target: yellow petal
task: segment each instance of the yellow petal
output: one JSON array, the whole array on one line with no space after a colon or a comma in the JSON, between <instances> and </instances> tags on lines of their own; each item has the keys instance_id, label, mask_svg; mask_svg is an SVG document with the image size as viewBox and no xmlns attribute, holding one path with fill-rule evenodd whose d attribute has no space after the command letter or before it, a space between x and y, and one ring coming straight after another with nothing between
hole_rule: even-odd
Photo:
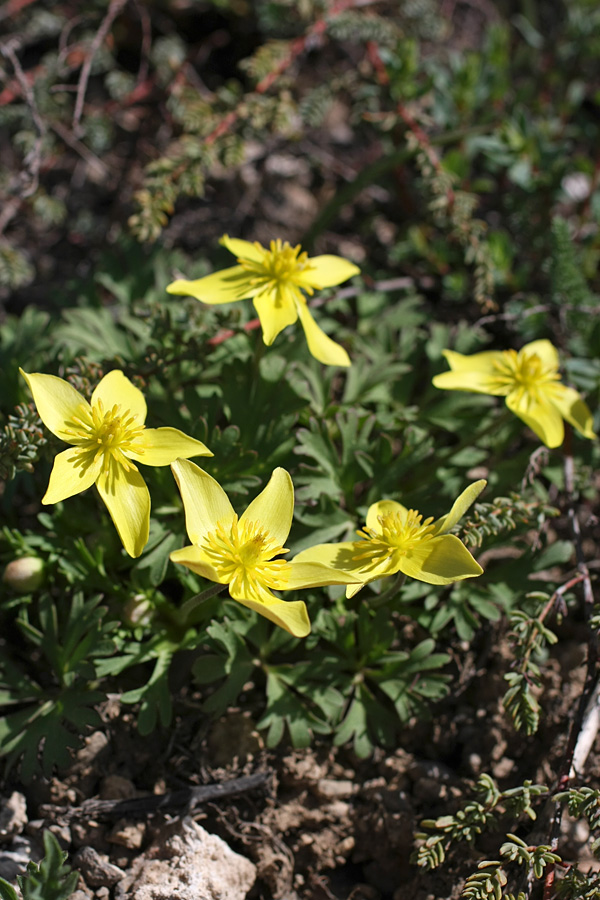
<instances>
[{"instance_id":1,"label":"yellow petal","mask_svg":"<svg viewBox=\"0 0 600 900\"><path fill-rule=\"evenodd\" d=\"M234 302L251 296L253 288L249 274L242 266L235 266L211 274L202 278L191 281L180 279L173 282L166 287L166 291L170 294L189 296L207 304L220 304Z\"/></svg>"},{"instance_id":2,"label":"yellow petal","mask_svg":"<svg viewBox=\"0 0 600 900\"><path fill-rule=\"evenodd\" d=\"M593 417L589 408L578 392L559 383L548 385L547 390L549 399L561 416L586 438L593 439L597 436L593 430Z\"/></svg>"},{"instance_id":3,"label":"yellow petal","mask_svg":"<svg viewBox=\"0 0 600 900\"><path fill-rule=\"evenodd\" d=\"M287 471L279 467L274 470L268 483L258 496L252 501L240 518L240 526L247 522L255 522L260 524L261 531L265 532L277 542L279 546L283 546L289 534L292 521L294 502L294 491L291 477Z\"/></svg>"},{"instance_id":4,"label":"yellow petal","mask_svg":"<svg viewBox=\"0 0 600 900\"><path fill-rule=\"evenodd\" d=\"M305 637L310 633L311 625L305 603L301 601L284 601L276 597L266 588L256 584L251 596L241 594L236 596L230 584L230 594L234 599L268 619L294 636L301 638Z\"/></svg>"},{"instance_id":5,"label":"yellow petal","mask_svg":"<svg viewBox=\"0 0 600 900\"><path fill-rule=\"evenodd\" d=\"M86 417L91 417L91 408L87 401L74 387L64 380L55 376L36 373L25 373L21 368L20 370L30 389L40 417L45 426L54 434L66 442L71 443L73 438L69 424L73 417L81 417L82 411Z\"/></svg>"},{"instance_id":6,"label":"yellow petal","mask_svg":"<svg viewBox=\"0 0 600 900\"><path fill-rule=\"evenodd\" d=\"M502 396L508 392L508 388L494 384L493 379L499 375L493 363L502 361L502 353L493 351L487 351L467 356L446 349L443 353L452 370L436 375L432 380L433 385L439 389L460 390Z\"/></svg>"},{"instance_id":7,"label":"yellow petal","mask_svg":"<svg viewBox=\"0 0 600 900\"><path fill-rule=\"evenodd\" d=\"M424 542L408 552L400 561L399 571L415 579L432 584L449 584L459 580L480 575L483 571L460 540L454 535L443 535Z\"/></svg>"},{"instance_id":8,"label":"yellow petal","mask_svg":"<svg viewBox=\"0 0 600 900\"><path fill-rule=\"evenodd\" d=\"M128 411L137 417L137 425L143 425L145 421L147 410L146 402L143 393L119 370L112 370L103 377L93 392L91 399L92 406L96 405L101 402L106 412L116 405L121 407L121 413Z\"/></svg>"},{"instance_id":9,"label":"yellow petal","mask_svg":"<svg viewBox=\"0 0 600 900\"><path fill-rule=\"evenodd\" d=\"M305 563L292 560L288 565L285 572L286 576L285 581L279 589L291 590L320 587L335 584L354 584L351 574L338 569L317 563Z\"/></svg>"},{"instance_id":10,"label":"yellow petal","mask_svg":"<svg viewBox=\"0 0 600 900\"><path fill-rule=\"evenodd\" d=\"M326 543L313 546L302 551L294 557L291 563L296 564L318 564L330 568L337 569L343 571L348 571L354 568L362 568L353 561L353 556L357 542L341 542L339 543Z\"/></svg>"},{"instance_id":11,"label":"yellow petal","mask_svg":"<svg viewBox=\"0 0 600 900\"><path fill-rule=\"evenodd\" d=\"M177 429L169 427L163 427L155 429L149 428L144 430L138 443L142 443L144 452L127 451L126 455L130 458L145 465L158 466L169 465L178 458L185 459L196 456L214 456L201 441L194 439Z\"/></svg>"},{"instance_id":12,"label":"yellow petal","mask_svg":"<svg viewBox=\"0 0 600 900\"><path fill-rule=\"evenodd\" d=\"M325 334L315 321L305 301L303 301L298 303L297 307L301 323L304 329L310 353L318 360L325 365L335 365L347 367L351 365L350 359L345 349Z\"/></svg>"},{"instance_id":13,"label":"yellow petal","mask_svg":"<svg viewBox=\"0 0 600 900\"><path fill-rule=\"evenodd\" d=\"M86 490L94 484L101 470L103 463L102 456L94 462L94 454L82 454L77 448L70 448L56 455L47 490L41 502L45 504L53 504Z\"/></svg>"},{"instance_id":14,"label":"yellow petal","mask_svg":"<svg viewBox=\"0 0 600 900\"><path fill-rule=\"evenodd\" d=\"M454 503L449 513L439 519L435 523L435 534L441 534L449 531L454 527L477 498L487 484L486 480L481 479L467 487L461 494Z\"/></svg>"},{"instance_id":15,"label":"yellow petal","mask_svg":"<svg viewBox=\"0 0 600 900\"><path fill-rule=\"evenodd\" d=\"M227 235L223 235L219 242L229 250L235 257L254 262L263 262L265 257L266 250L257 242L252 243L241 239L231 238Z\"/></svg>"},{"instance_id":16,"label":"yellow petal","mask_svg":"<svg viewBox=\"0 0 600 900\"><path fill-rule=\"evenodd\" d=\"M110 463L107 475L101 474L96 483L101 497L106 505L126 551L132 557L140 556L148 540L150 512L150 495L141 474L135 467L127 469L113 459Z\"/></svg>"},{"instance_id":17,"label":"yellow petal","mask_svg":"<svg viewBox=\"0 0 600 900\"><path fill-rule=\"evenodd\" d=\"M401 504L392 500L382 500L371 505L368 510L366 520L366 527L377 533L381 533L381 525L378 518L390 513L399 513L405 516L409 511Z\"/></svg>"},{"instance_id":18,"label":"yellow petal","mask_svg":"<svg viewBox=\"0 0 600 900\"><path fill-rule=\"evenodd\" d=\"M283 329L297 320L298 314L296 307L288 292L283 289L273 289L253 298L253 304L260 319L264 343L269 347Z\"/></svg>"},{"instance_id":19,"label":"yellow petal","mask_svg":"<svg viewBox=\"0 0 600 900\"><path fill-rule=\"evenodd\" d=\"M541 339L524 345L520 352L527 355L536 354L545 366L555 369L559 369L559 357L557 349L547 339Z\"/></svg>"},{"instance_id":20,"label":"yellow petal","mask_svg":"<svg viewBox=\"0 0 600 900\"><path fill-rule=\"evenodd\" d=\"M353 542L327 543L313 546L302 551L290 562L294 565L317 565L322 566L329 570L337 571L340 575L339 583L355 584L359 582L364 583L395 573L398 569L393 567L389 560L380 561L376 564L370 563L368 557L359 556L363 553L368 553L369 541L356 541Z\"/></svg>"},{"instance_id":21,"label":"yellow petal","mask_svg":"<svg viewBox=\"0 0 600 900\"><path fill-rule=\"evenodd\" d=\"M185 566L195 573L211 581L219 583L227 583L221 581L212 565L206 561L206 556L200 548L194 545L188 545L178 550L171 552L169 559L173 562Z\"/></svg>"},{"instance_id":22,"label":"yellow petal","mask_svg":"<svg viewBox=\"0 0 600 900\"><path fill-rule=\"evenodd\" d=\"M452 371L476 371L488 374L494 374L496 371L495 364L503 362L503 351L484 351L468 355L445 349L442 353L450 366Z\"/></svg>"},{"instance_id":23,"label":"yellow petal","mask_svg":"<svg viewBox=\"0 0 600 900\"><path fill-rule=\"evenodd\" d=\"M308 260L308 268L294 277L295 281L300 285L304 284L315 289L319 289L337 285L360 273L360 269L355 265L344 258L333 255L321 255Z\"/></svg>"},{"instance_id":24,"label":"yellow petal","mask_svg":"<svg viewBox=\"0 0 600 900\"><path fill-rule=\"evenodd\" d=\"M509 409L525 422L547 447L552 448L560 446L564 439L564 430L563 419L557 408L549 401L542 402L535 399L523 389L519 388L507 396L506 403Z\"/></svg>"},{"instance_id":25,"label":"yellow petal","mask_svg":"<svg viewBox=\"0 0 600 900\"><path fill-rule=\"evenodd\" d=\"M225 492L218 482L196 465L186 460L178 459L170 465L181 494L185 512L187 533L193 544L200 544L208 533L214 530L220 521L226 525L233 522L235 515L233 508Z\"/></svg>"}]
</instances>

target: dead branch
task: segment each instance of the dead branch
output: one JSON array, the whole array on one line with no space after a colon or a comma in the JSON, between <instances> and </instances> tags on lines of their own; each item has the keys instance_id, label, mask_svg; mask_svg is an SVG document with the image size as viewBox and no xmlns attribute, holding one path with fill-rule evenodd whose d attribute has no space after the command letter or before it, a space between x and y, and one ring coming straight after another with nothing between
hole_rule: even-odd
<instances>
[{"instance_id":1,"label":"dead branch","mask_svg":"<svg viewBox=\"0 0 600 900\"><path fill-rule=\"evenodd\" d=\"M256 94L264 94L304 51L313 46L315 41L325 34L329 20L346 10L375 4L379 0L337 0L323 17L316 20L307 30L305 34L291 42L288 53L256 86L255 90ZM239 108L228 114L210 134L205 138L205 142L210 145L219 137L228 132L229 128L236 122L240 115Z\"/></svg>"},{"instance_id":2,"label":"dead branch","mask_svg":"<svg viewBox=\"0 0 600 900\"><path fill-rule=\"evenodd\" d=\"M188 813L197 807L211 802L218 803L223 800L264 786L272 779L273 771L262 771L247 776L231 779L226 782L185 788L161 794L121 800L87 800L77 807L60 807L48 804L41 807L41 814L49 818L74 819L118 819L126 817L144 817L158 813L169 812Z\"/></svg>"},{"instance_id":3,"label":"dead branch","mask_svg":"<svg viewBox=\"0 0 600 900\"><path fill-rule=\"evenodd\" d=\"M71 134L67 128L57 121L52 123L52 128L59 136L63 141L80 155L96 173L98 177L103 178L107 176L109 171L104 162L91 151L80 141Z\"/></svg>"},{"instance_id":4,"label":"dead branch","mask_svg":"<svg viewBox=\"0 0 600 900\"><path fill-rule=\"evenodd\" d=\"M19 191L21 198L29 197L36 191L39 184L39 174L41 166L43 140L46 134L46 126L39 112L33 90L15 52L18 46L18 40L14 39L0 45L0 52L11 64L23 96L32 117L37 133L36 139L33 146L24 159L25 172L18 177L21 184ZM28 176L29 184L25 187L25 181Z\"/></svg>"},{"instance_id":5,"label":"dead branch","mask_svg":"<svg viewBox=\"0 0 600 900\"><path fill-rule=\"evenodd\" d=\"M137 88L147 80L149 72L149 59L150 55L152 38L151 33L151 23L150 16L143 3L139 0L135 0L135 6L139 16L142 33L142 38L140 52L140 64L138 70L136 81Z\"/></svg>"},{"instance_id":6,"label":"dead branch","mask_svg":"<svg viewBox=\"0 0 600 900\"><path fill-rule=\"evenodd\" d=\"M111 0L108 10L97 31L92 41L82 67L78 85L76 101L73 115L72 126L74 133L78 134L80 129L80 122L83 111L84 101L92 65L95 56L105 39L115 18L126 4L128 0Z\"/></svg>"},{"instance_id":7,"label":"dead branch","mask_svg":"<svg viewBox=\"0 0 600 900\"><path fill-rule=\"evenodd\" d=\"M574 463L572 451L572 427L566 424L564 446L564 474L567 511L573 537L578 569L583 587L584 613L588 626L588 650L586 680L572 724L557 786L558 792L565 791L576 773L575 759L580 769L584 762L582 741L585 734L585 743L591 745L595 736L594 725L600 725L600 718L595 713L599 682L597 633L592 629L591 622L595 604L590 574L583 551L581 531L575 507L574 484ZM556 802L550 833L550 845L553 852L557 852L563 807L561 802ZM555 865L551 863L548 867L544 885L543 900L550 900L554 895Z\"/></svg>"}]
</instances>

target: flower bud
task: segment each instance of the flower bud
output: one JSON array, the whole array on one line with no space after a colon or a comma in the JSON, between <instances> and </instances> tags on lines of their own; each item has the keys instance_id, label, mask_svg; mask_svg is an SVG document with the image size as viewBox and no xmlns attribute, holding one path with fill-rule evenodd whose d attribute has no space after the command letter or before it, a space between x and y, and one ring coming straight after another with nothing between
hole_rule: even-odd
<instances>
[{"instance_id":1,"label":"flower bud","mask_svg":"<svg viewBox=\"0 0 600 900\"><path fill-rule=\"evenodd\" d=\"M132 627L149 624L152 620L154 612L152 604L142 592L129 597L123 607L123 618Z\"/></svg>"},{"instance_id":2,"label":"flower bud","mask_svg":"<svg viewBox=\"0 0 600 900\"><path fill-rule=\"evenodd\" d=\"M17 593L28 593L37 590L41 585L44 579L44 570L45 566L43 560L36 557L29 556L13 560L7 565L3 574L2 581L8 588Z\"/></svg>"}]
</instances>

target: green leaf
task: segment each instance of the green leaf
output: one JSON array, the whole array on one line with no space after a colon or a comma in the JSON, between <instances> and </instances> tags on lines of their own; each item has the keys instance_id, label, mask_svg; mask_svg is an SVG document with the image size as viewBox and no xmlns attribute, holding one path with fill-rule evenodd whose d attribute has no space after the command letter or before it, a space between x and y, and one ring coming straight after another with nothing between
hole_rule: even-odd
<instances>
[{"instance_id":1,"label":"green leaf","mask_svg":"<svg viewBox=\"0 0 600 900\"><path fill-rule=\"evenodd\" d=\"M66 900L74 891L79 879L79 872L71 872L70 866L66 865L67 853L62 851L56 837L49 831L45 831L43 836L45 855L39 864L32 862L28 864L26 874L17 876L17 882L24 900ZM12 900L11 896L7 894L7 900ZM0 893L3 888L0 883Z\"/></svg>"},{"instance_id":2,"label":"green leaf","mask_svg":"<svg viewBox=\"0 0 600 900\"><path fill-rule=\"evenodd\" d=\"M121 696L121 702L127 704L141 703L138 719L138 730L142 736L148 735L155 729L158 722L165 728L170 724L172 712L171 696L168 681L168 674L174 654L175 648L171 646L164 646L157 655L153 672L148 682L139 688L125 692Z\"/></svg>"}]
</instances>

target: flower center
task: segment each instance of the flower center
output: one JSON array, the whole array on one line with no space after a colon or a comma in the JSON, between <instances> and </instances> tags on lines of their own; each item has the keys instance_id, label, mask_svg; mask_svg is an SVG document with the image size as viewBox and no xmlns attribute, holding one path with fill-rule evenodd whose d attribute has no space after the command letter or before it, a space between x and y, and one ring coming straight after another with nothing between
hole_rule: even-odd
<instances>
[{"instance_id":1,"label":"flower center","mask_svg":"<svg viewBox=\"0 0 600 900\"><path fill-rule=\"evenodd\" d=\"M238 263L251 274L250 280L254 287L258 289L257 293L283 285L287 285L296 288L296 293L299 286L309 294L313 294L313 288L303 283L299 285L298 276L313 268L308 261L308 252L301 252L301 245L292 246L287 242L278 239L270 242L270 249L265 249L256 242L254 246L261 251L262 257L261 261L239 258Z\"/></svg>"},{"instance_id":2,"label":"flower center","mask_svg":"<svg viewBox=\"0 0 600 900\"><path fill-rule=\"evenodd\" d=\"M560 379L560 375L555 366L545 364L536 353L527 353L522 350L518 352L513 349L501 352L500 358L494 361L494 368L497 374L492 376L493 388L502 389L507 394L514 390L520 389L533 395L541 388L550 383Z\"/></svg>"},{"instance_id":3,"label":"flower center","mask_svg":"<svg viewBox=\"0 0 600 900\"><path fill-rule=\"evenodd\" d=\"M91 455L93 463L100 457L104 457L104 470L107 474L110 461L113 458L127 469L133 468L132 464L128 461L125 454L131 451L141 455L144 451L140 440L145 426L137 424L137 415L127 410L123 411L117 403L109 410L105 410L102 400L98 400L91 408L91 415L82 405L81 415L75 416L68 422L69 428L64 430L71 436L70 440L79 450L82 457L88 462Z\"/></svg>"},{"instance_id":4,"label":"flower center","mask_svg":"<svg viewBox=\"0 0 600 900\"><path fill-rule=\"evenodd\" d=\"M362 560L376 566L380 565L388 560L395 565L400 557L404 556L416 546L431 539L434 531L433 516L423 520L423 516L413 509L405 511L394 511L378 517L381 528L381 533L367 527L357 533L366 540L354 544L356 552L353 559L357 561Z\"/></svg>"},{"instance_id":5,"label":"flower center","mask_svg":"<svg viewBox=\"0 0 600 900\"><path fill-rule=\"evenodd\" d=\"M284 559L272 559L277 555L288 552L285 548L281 547L276 540L263 530L258 522L248 522L240 523L236 515L231 523L218 523L217 527L205 537L202 547L220 578L236 591L251 592L253 585L269 588L281 587L287 580L286 570L289 564Z\"/></svg>"}]
</instances>

